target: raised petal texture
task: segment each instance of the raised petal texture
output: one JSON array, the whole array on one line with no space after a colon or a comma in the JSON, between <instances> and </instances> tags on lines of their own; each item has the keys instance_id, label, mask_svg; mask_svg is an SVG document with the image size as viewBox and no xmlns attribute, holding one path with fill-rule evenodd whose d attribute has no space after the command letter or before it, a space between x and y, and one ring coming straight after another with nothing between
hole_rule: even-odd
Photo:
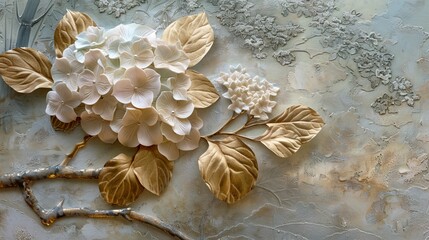
<instances>
[{"instance_id":1,"label":"raised petal texture","mask_svg":"<svg viewBox=\"0 0 429 240\"><path fill-rule=\"evenodd\" d=\"M118 139L121 144L128 147L135 147L139 145L139 142L137 137L137 133L139 128L138 124L131 124L133 125L123 126L121 127L118 133Z\"/></svg>"},{"instance_id":2,"label":"raised petal texture","mask_svg":"<svg viewBox=\"0 0 429 240\"><path fill-rule=\"evenodd\" d=\"M180 153L175 143L170 142L168 141L164 141L158 145L158 149L161 154L166 157L170 161L178 159L180 155Z\"/></svg>"},{"instance_id":3,"label":"raised petal texture","mask_svg":"<svg viewBox=\"0 0 429 240\"><path fill-rule=\"evenodd\" d=\"M158 144L162 142L163 138L160 128L159 124L153 126L149 126L142 124L141 126L140 124L137 134L138 140L141 145L146 146L150 146Z\"/></svg>"},{"instance_id":4,"label":"raised petal texture","mask_svg":"<svg viewBox=\"0 0 429 240\"><path fill-rule=\"evenodd\" d=\"M102 128L102 120L99 116L94 114L90 114L85 111L81 114L81 125L83 130L88 134L92 136L96 136L97 135L101 132Z\"/></svg>"},{"instance_id":5,"label":"raised petal texture","mask_svg":"<svg viewBox=\"0 0 429 240\"><path fill-rule=\"evenodd\" d=\"M179 43L175 44L159 44L155 50L155 55L154 64L155 68L164 68L176 73L184 73L188 67L190 60L182 49Z\"/></svg>"}]
</instances>

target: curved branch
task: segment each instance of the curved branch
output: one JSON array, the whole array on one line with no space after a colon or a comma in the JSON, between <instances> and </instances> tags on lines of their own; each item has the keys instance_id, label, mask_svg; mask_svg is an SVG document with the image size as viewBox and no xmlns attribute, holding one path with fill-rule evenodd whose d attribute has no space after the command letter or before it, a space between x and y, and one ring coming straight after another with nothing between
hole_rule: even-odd
<instances>
[{"instance_id":1,"label":"curved branch","mask_svg":"<svg viewBox=\"0 0 429 240\"><path fill-rule=\"evenodd\" d=\"M7 174L0 176L0 188L17 187L25 181L29 181L40 180L49 178L53 179L57 178L74 179L97 179L102 168L96 169L77 169L73 167L67 166L62 166L58 165L45 168L41 168L33 170L29 170L15 173Z\"/></svg>"},{"instance_id":2,"label":"curved branch","mask_svg":"<svg viewBox=\"0 0 429 240\"><path fill-rule=\"evenodd\" d=\"M86 208L64 208L63 205L64 200L60 201L53 209L46 209L41 206L30 187L32 181L46 179L64 178L67 179L98 179L101 168L97 169L78 169L68 166L57 165L45 168L42 168L14 173L1 175L0 178L0 188L19 187L26 202L39 217L44 225L48 226L53 224L58 219L64 217L72 217L77 216L94 218L121 217L131 221L138 221L147 224L163 231L176 238L186 240L190 238L170 225L163 222L158 219L140 214L134 211L130 208L115 209L107 210L97 210Z\"/></svg>"}]
</instances>

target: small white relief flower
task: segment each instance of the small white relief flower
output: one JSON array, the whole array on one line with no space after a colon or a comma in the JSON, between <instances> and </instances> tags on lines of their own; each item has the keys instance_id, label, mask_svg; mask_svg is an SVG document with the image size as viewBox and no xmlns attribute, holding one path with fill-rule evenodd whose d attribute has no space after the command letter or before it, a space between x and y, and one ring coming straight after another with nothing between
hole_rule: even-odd
<instances>
[{"instance_id":1,"label":"small white relief flower","mask_svg":"<svg viewBox=\"0 0 429 240\"><path fill-rule=\"evenodd\" d=\"M104 35L104 29L99 27L89 26L86 30L77 35L77 39L74 44L77 50L101 46L105 41L106 39Z\"/></svg>"},{"instance_id":2,"label":"small white relief flower","mask_svg":"<svg viewBox=\"0 0 429 240\"><path fill-rule=\"evenodd\" d=\"M160 128L158 120L158 115L157 111L153 107L141 109L127 108L124 116L122 120L122 126L118 133L118 138L119 142L125 146L131 147L135 147L140 144L145 146L149 146L161 143L163 139Z\"/></svg>"},{"instance_id":3,"label":"small white relief flower","mask_svg":"<svg viewBox=\"0 0 429 240\"><path fill-rule=\"evenodd\" d=\"M152 50L152 46L148 40L144 38L132 43L121 43L119 46L120 59L120 63L121 67L128 69L134 66L141 68L145 68L152 64L154 58L154 54Z\"/></svg>"},{"instance_id":4,"label":"small white relief flower","mask_svg":"<svg viewBox=\"0 0 429 240\"><path fill-rule=\"evenodd\" d=\"M167 159L172 160L176 160L179 156L180 150L185 151L190 151L198 148L201 136L200 135L199 130L202 126L202 120L198 117L195 111L188 119L190 120L192 127L190 133L186 135L179 135L175 133L172 129L172 127L167 124L163 123L161 125L161 130L165 138L163 142L158 145L158 149L162 155L164 155Z\"/></svg>"},{"instance_id":5,"label":"small white relief flower","mask_svg":"<svg viewBox=\"0 0 429 240\"><path fill-rule=\"evenodd\" d=\"M191 83L192 83L189 77L185 74L179 74L175 77L172 77L168 78L169 86L170 84L170 89L172 90L174 99L179 100L188 100L187 92L190 87L191 87Z\"/></svg>"},{"instance_id":6,"label":"small white relief flower","mask_svg":"<svg viewBox=\"0 0 429 240\"><path fill-rule=\"evenodd\" d=\"M62 122L67 123L71 122L75 120L77 116L74 108L80 105L81 101L80 95L76 92L69 89L66 84L62 82L58 82L54 87L53 91L49 91L47 95L47 103L46 112L48 115L55 116Z\"/></svg>"},{"instance_id":7,"label":"small white relief flower","mask_svg":"<svg viewBox=\"0 0 429 240\"><path fill-rule=\"evenodd\" d=\"M230 99L231 103L227 108L234 111L239 114L243 111L248 111L249 114L257 118L264 120L268 119L268 115L265 113L271 113L273 108L277 103L269 98L277 95L279 88L274 86L265 79L261 79L257 76L251 78L249 74L246 73L246 69L239 66L230 68L230 73L222 73L221 76L217 81L225 86L228 90L222 95L226 98Z\"/></svg>"},{"instance_id":8,"label":"small white relief flower","mask_svg":"<svg viewBox=\"0 0 429 240\"><path fill-rule=\"evenodd\" d=\"M186 135L190 133L192 127L191 123L189 119L186 119L193 113L194 107L192 101L188 100L175 100L173 96L173 92L165 91L161 93L156 102L156 107L161 117L162 121L166 123L171 126L176 134L182 135Z\"/></svg>"},{"instance_id":9,"label":"small white relief flower","mask_svg":"<svg viewBox=\"0 0 429 240\"><path fill-rule=\"evenodd\" d=\"M106 95L102 97L93 105L86 105L87 109L87 111L89 110L95 114L99 115L102 119L109 121L112 121L114 118L115 111L117 107L118 103L118 102L115 97L114 97L110 95Z\"/></svg>"},{"instance_id":10,"label":"small white relief flower","mask_svg":"<svg viewBox=\"0 0 429 240\"><path fill-rule=\"evenodd\" d=\"M88 134L92 136L97 136L99 137L101 141L108 143L112 143L116 141L117 137L117 133L116 133L111 129L110 125L110 121L105 120L103 119L98 115L84 111L81 115L81 125L83 130Z\"/></svg>"},{"instance_id":11,"label":"small white relief flower","mask_svg":"<svg viewBox=\"0 0 429 240\"><path fill-rule=\"evenodd\" d=\"M155 50L155 55L154 64L155 68L160 68L167 69L173 72L178 73L183 73L188 67L190 62L189 58L183 50L179 42L176 44L169 44L165 42L159 41L157 47Z\"/></svg>"},{"instance_id":12,"label":"small white relief flower","mask_svg":"<svg viewBox=\"0 0 429 240\"><path fill-rule=\"evenodd\" d=\"M146 38L150 43L152 47L156 47L156 31L150 27L138 24L133 23L125 25L121 24L114 28L107 31L105 35L107 39L108 52L109 58L113 59L117 59L120 55L119 50L119 45L122 43L128 43L138 41L139 39Z\"/></svg>"},{"instance_id":13,"label":"small white relief flower","mask_svg":"<svg viewBox=\"0 0 429 240\"><path fill-rule=\"evenodd\" d=\"M96 103L100 98L103 95L107 94L110 90L112 86L106 75L104 75L104 68L99 65L92 71L86 68L79 76L78 84L79 88L79 93L81 94L83 103L91 105Z\"/></svg>"},{"instance_id":14,"label":"small white relief flower","mask_svg":"<svg viewBox=\"0 0 429 240\"><path fill-rule=\"evenodd\" d=\"M160 75L152 69L145 69L143 70L137 67L133 67L126 70L122 79L116 82L113 87L113 91L112 95L115 96L118 101L125 104L131 103L134 106L138 108L146 108L151 106L154 98L159 94L161 86L160 79Z\"/></svg>"},{"instance_id":15,"label":"small white relief flower","mask_svg":"<svg viewBox=\"0 0 429 240\"><path fill-rule=\"evenodd\" d=\"M55 82L61 81L65 83L69 89L73 91L77 91L78 86L77 83L79 74L83 69L83 68L82 64L76 61L74 61L70 62L68 59L63 57L64 58L57 58L53 64L52 67L51 71L52 73L52 77Z\"/></svg>"}]
</instances>

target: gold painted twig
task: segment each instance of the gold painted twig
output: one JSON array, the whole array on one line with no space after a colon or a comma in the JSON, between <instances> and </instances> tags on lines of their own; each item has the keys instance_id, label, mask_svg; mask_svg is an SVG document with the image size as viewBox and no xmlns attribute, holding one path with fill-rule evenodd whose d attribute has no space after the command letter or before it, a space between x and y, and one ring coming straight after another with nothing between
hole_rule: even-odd
<instances>
[{"instance_id":1,"label":"gold painted twig","mask_svg":"<svg viewBox=\"0 0 429 240\"><path fill-rule=\"evenodd\" d=\"M67 155L60 165L61 166L67 166L69 162L73 159L82 148L85 147L88 141L93 138L93 136L87 135L85 137L84 135L83 141L76 144L72 152Z\"/></svg>"}]
</instances>

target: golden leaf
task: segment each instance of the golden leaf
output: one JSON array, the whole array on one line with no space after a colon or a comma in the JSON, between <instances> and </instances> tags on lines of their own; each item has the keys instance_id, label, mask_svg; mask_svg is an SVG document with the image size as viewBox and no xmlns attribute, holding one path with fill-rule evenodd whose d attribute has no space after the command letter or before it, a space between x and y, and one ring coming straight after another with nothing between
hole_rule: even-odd
<instances>
[{"instance_id":1,"label":"golden leaf","mask_svg":"<svg viewBox=\"0 0 429 240\"><path fill-rule=\"evenodd\" d=\"M254 186L258 175L258 166L255 155L249 147L236 137L231 136L219 141L208 141L209 146L206 152L198 160L200 172L210 191L212 191L217 198L231 204L243 198Z\"/></svg>"},{"instance_id":2,"label":"golden leaf","mask_svg":"<svg viewBox=\"0 0 429 240\"><path fill-rule=\"evenodd\" d=\"M76 36L80 33L84 31L90 26L96 26L95 22L85 13L77 12L67 10L67 12L59 22L55 30L54 35L54 41L55 51L58 58L62 57L62 54L65 49L76 41Z\"/></svg>"},{"instance_id":3,"label":"golden leaf","mask_svg":"<svg viewBox=\"0 0 429 240\"><path fill-rule=\"evenodd\" d=\"M78 126L80 122L80 118L78 118L75 120L69 123L64 123L59 120L56 116L51 116L50 118L51 126L52 126L54 130L58 131L69 132Z\"/></svg>"},{"instance_id":4,"label":"golden leaf","mask_svg":"<svg viewBox=\"0 0 429 240\"><path fill-rule=\"evenodd\" d=\"M46 56L34 49L30 48L15 48L0 55L0 74L7 85L8 85L16 91L22 93L30 93L39 88L51 88L53 84L51 73L51 64L49 60Z\"/></svg>"},{"instance_id":5,"label":"golden leaf","mask_svg":"<svg viewBox=\"0 0 429 240\"><path fill-rule=\"evenodd\" d=\"M107 162L101 171L99 177L99 189L102 196L109 204L113 204L123 206L129 205L130 203L134 202L144 189L140 183L137 177L134 172L134 168L133 163L134 159L124 154L120 154Z\"/></svg>"},{"instance_id":6,"label":"golden leaf","mask_svg":"<svg viewBox=\"0 0 429 240\"><path fill-rule=\"evenodd\" d=\"M135 156L133 166L135 174L142 186L151 192L159 196L166 187L171 179L173 167L173 162L169 161L166 157L159 153L156 146L149 147L145 147L141 146L139 150Z\"/></svg>"},{"instance_id":7,"label":"golden leaf","mask_svg":"<svg viewBox=\"0 0 429 240\"><path fill-rule=\"evenodd\" d=\"M290 156L294 153L298 151L302 144L297 134L281 125L274 125L269 128L262 136L255 139L259 141L263 144L274 153L278 156L285 158Z\"/></svg>"},{"instance_id":8,"label":"golden leaf","mask_svg":"<svg viewBox=\"0 0 429 240\"><path fill-rule=\"evenodd\" d=\"M162 39L170 43L174 44L179 40L185 52L190 59L190 63L189 68L195 65L202 60L202 59L210 49L213 43L214 39L214 33L208 21L206 14L204 12L202 13L183 17L175 21L168 26L165 30L162 36Z\"/></svg>"},{"instance_id":9,"label":"golden leaf","mask_svg":"<svg viewBox=\"0 0 429 240\"><path fill-rule=\"evenodd\" d=\"M204 75L192 70L187 70L186 73L190 78L193 83L188 91L188 96L192 101L196 109L197 108L206 108L210 106L218 100L219 96L214 86L209 79L207 79Z\"/></svg>"},{"instance_id":10,"label":"golden leaf","mask_svg":"<svg viewBox=\"0 0 429 240\"><path fill-rule=\"evenodd\" d=\"M290 107L283 113L268 122L267 125L270 127L280 125L286 129L294 132L302 143L308 142L318 134L322 128L324 124L324 122L320 115L314 110L308 107L300 105L296 105Z\"/></svg>"}]
</instances>

